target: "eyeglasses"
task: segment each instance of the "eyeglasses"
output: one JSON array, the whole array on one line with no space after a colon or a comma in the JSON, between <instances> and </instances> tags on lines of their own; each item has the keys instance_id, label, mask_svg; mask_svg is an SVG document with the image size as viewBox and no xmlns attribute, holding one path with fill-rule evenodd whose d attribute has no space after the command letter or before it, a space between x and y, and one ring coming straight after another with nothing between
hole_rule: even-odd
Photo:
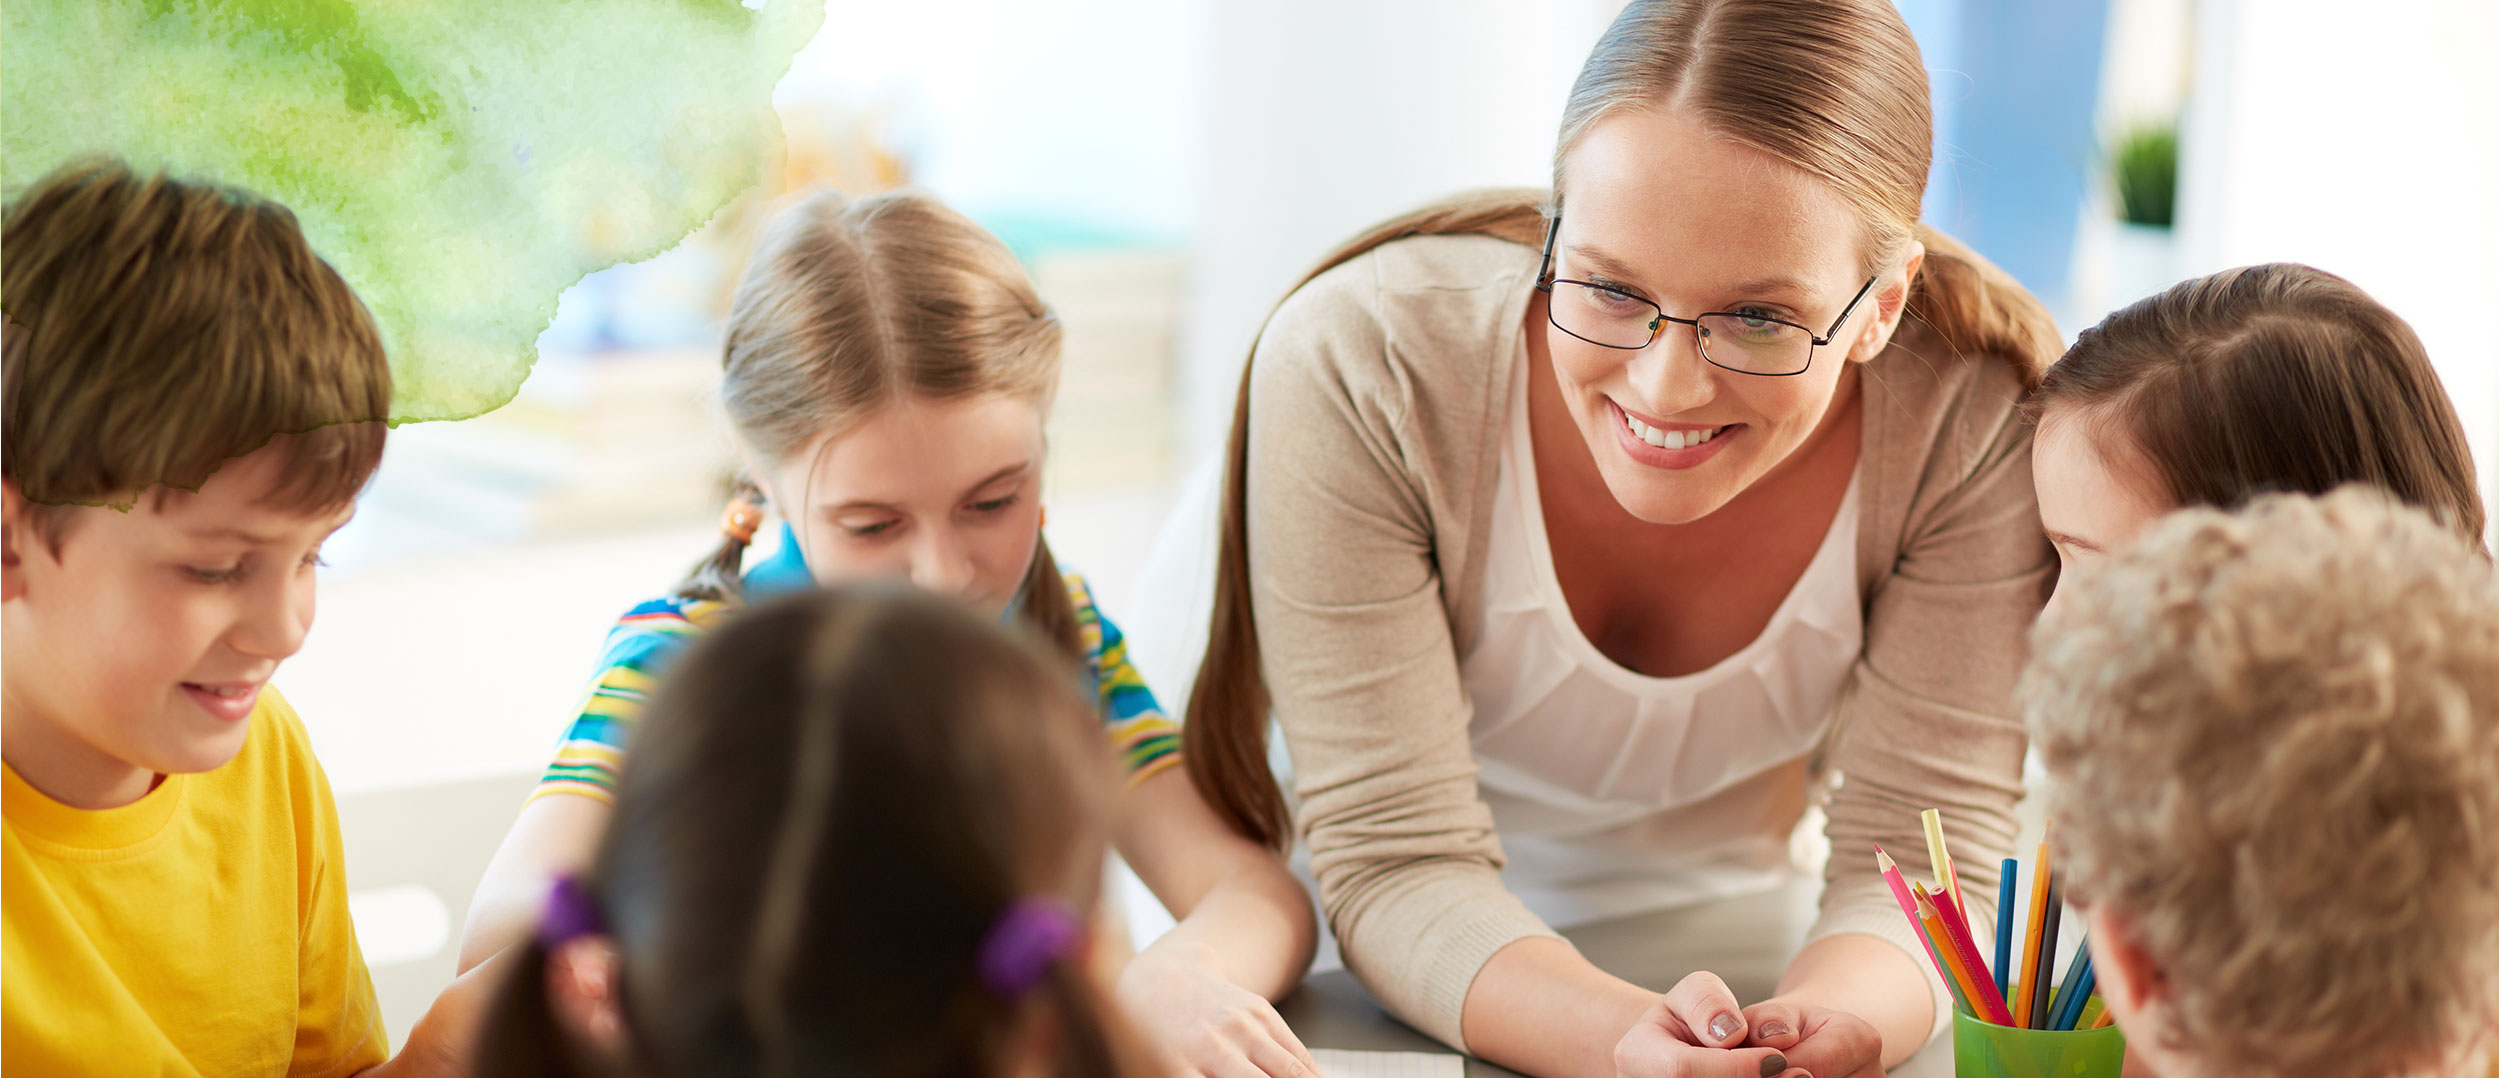
<instances>
[{"instance_id":1,"label":"eyeglasses","mask_svg":"<svg viewBox=\"0 0 2500 1078\"><path fill-rule=\"evenodd\" d=\"M1824 333L1754 311L1705 313L1691 319L1673 317L1647 299L1592 282L1553 279L1554 247L1561 219L1558 213L1548 228L1536 288L1548 294L1548 320L1561 331L1589 343L1613 349L1638 350L1650 345L1667 322L1693 327L1699 353L1714 366L1739 373L1767 376L1794 376L1809 369L1814 348L1832 344L1839 329L1868 294L1877 279L1871 276Z\"/></svg>"}]
</instances>

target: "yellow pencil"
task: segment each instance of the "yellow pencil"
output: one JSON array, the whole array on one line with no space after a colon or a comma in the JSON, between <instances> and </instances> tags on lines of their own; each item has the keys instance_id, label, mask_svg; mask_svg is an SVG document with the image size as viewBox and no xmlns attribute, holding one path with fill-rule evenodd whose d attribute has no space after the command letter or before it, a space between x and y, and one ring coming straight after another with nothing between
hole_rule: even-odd
<instances>
[{"instance_id":1,"label":"yellow pencil","mask_svg":"<svg viewBox=\"0 0 2500 1078\"><path fill-rule=\"evenodd\" d=\"M1968 908L1964 900L1942 830L1940 812L1934 808L1922 811L1921 818L1936 880L1933 890L1938 897L1949 896L1952 905L1967 918Z\"/></svg>"},{"instance_id":2,"label":"yellow pencil","mask_svg":"<svg viewBox=\"0 0 2500 1078\"><path fill-rule=\"evenodd\" d=\"M2035 976L2043 937L2050 878L2049 848L2045 837L2039 846L2034 865L2034 877L2022 963L2016 969L2020 982L2015 993L2021 1002L2012 1008L2016 1026L2027 1026L2036 995L2041 989Z\"/></svg>"}]
</instances>

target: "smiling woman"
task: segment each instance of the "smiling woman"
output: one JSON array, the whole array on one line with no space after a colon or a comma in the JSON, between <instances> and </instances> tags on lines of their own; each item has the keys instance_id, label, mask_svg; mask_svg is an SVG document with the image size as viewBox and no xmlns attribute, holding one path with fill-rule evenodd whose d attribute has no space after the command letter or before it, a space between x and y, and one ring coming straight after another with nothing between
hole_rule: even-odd
<instances>
[{"instance_id":1,"label":"smiling woman","mask_svg":"<svg viewBox=\"0 0 2500 1078\"><path fill-rule=\"evenodd\" d=\"M1348 967L1393 1011L1444 1041L1529 1073L1874 1073L1924 1042L1946 1010L1866 851L1872 840L1919 847L1916 806L1942 807L1974 895L1993 893L1995 852L2010 844L2024 740L2009 695L2053 563L2037 527L2020 399L2057 346L2047 315L2018 284L1917 219L1931 145L1927 82L1914 42L1889 2L1632 2L1596 46L1565 108L1552 191L1472 195L1380 226L1330 257L1277 308L1254 350L1232 429L1215 614L1185 726L1187 767L1247 828L1280 844L1291 827L1261 750L1270 703L1295 762L1300 829ZM1774 887L1786 871L1786 836L1832 776L1823 911L1774 998L1744 1008L1705 970L1663 997L1603 974L1549 927Z\"/></svg>"}]
</instances>

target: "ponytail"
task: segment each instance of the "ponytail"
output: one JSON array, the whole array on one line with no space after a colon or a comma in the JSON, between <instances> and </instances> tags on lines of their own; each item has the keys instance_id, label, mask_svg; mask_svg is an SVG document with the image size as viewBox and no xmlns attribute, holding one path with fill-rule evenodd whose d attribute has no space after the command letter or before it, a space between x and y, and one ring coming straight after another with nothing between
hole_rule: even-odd
<instances>
[{"instance_id":1,"label":"ponytail","mask_svg":"<svg viewBox=\"0 0 2500 1078\"><path fill-rule=\"evenodd\" d=\"M1088 658L1079 638L1074 607L1067 584L1044 538L1038 539L1033 557L1021 586L1021 609L1023 617L1053 647L1081 664Z\"/></svg>"},{"instance_id":2,"label":"ponytail","mask_svg":"<svg viewBox=\"0 0 2500 1078\"><path fill-rule=\"evenodd\" d=\"M511 948L501 983L495 986L476 1041L476 1074L481 1078L586 1078L591 1073L584 1069L559 1025L548 997L549 951L534 938Z\"/></svg>"},{"instance_id":3,"label":"ponytail","mask_svg":"<svg viewBox=\"0 0 2500 1078\"><path fill-rule=\"evenodd\" d=\"M1267 725L1270 701L1262 674L1249 578L1246 527L1246 488L1250 369L1246 359L1226 447L1215 594L1207 645L1184 713L1182 759L1193 784L1238 831L1263 845L1283 851L1292 841L1292 818L1266 757ZM1465 193L1387 222L1362 234L1326 257L1294 286L1294 291L1323 273L1387 243L1410 236L1479 233L1534 247L1543 241L1548 198L1544 190L1513 188Z\"/></svg>"},{"instance_id":4,"label":"ponytail","mask_svg":"<svg viewBox=\"0 0 2500 1078\"><path fill-rule=\"evenodd\" d=\"M745 551L751 544L761 508L765 501L761 488L745 474L737 474L729 482L721 531L723 540L713 553L695 565L672 594L681 599L726 602L736 602L742 598L742 564Z\"/></svg>"},{"instance_id":5,"label":"ponytail","mask_svg":"<svg viewBox=\"0 0 2500 1078\"><path fill-rule=\"evenodd\" d=\"M1084 955L1070 954L1053 963L1049 973L1033 994L1032 1003L1050 1008L1058 1030L1058 1065L1053 1072L1058 1075L1099 1075L1108 1078L1135 1078L1157 1072L1151 1061L1112 1003L1104 995L1085 968ZM1002 1067L1002 1072L1015 1072L1022 1068Z\"/></svg>"},{"instance_id":6,"label":"ponytail","mask_svg":"<svg viewBox=\"0 0 2500 1078\"><path fill-rule=\"evenodd\" d=\"M1958 354L1995 355L2014 365L2027 389L2034 388L2063 349L2062 340L2047 309L2006 272L1959 241L1922 222L1913 231L1926 250L1923 266L1911 289L1904 317L1928 325Z\"/></svg>"}]
</instances>

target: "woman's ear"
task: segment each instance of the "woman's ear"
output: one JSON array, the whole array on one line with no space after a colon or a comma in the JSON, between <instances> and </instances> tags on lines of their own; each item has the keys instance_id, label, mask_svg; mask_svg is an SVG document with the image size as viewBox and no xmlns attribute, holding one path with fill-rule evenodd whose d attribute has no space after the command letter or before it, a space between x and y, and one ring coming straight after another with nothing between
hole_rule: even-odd
<instances>
[{"instance_id":1,"label":"woman's ear","mask_svg":"<svg viewBox=\"0 0 2500 1078\"><path fill-rule=\"evenodd\" d=\"M1908 256L1899 267L1878 277L1867 297L1861 301L1862 307L1870 307L1872 316L1864 319L1862 329L1852 340L1848 358L1852 362L1869 362L1886 348L1906 310L1906 303L1918 274L1923 266L1925 250L1923 244L1914 240L1909 243Z\"/></svg>"},{"instance_id":2,"label":"woman's ear","mask_svg":"<svg viewBox=\"0 0 2500 1078\"><path fill-rule=\"evenodd\" d=\"M570 939L549 951L546 963L546 990L551 1013L566 1037L595 1058L603 1060L622 1060L626 1039L616 990L617 957L613 938L602 934L587 934Z\"/></svg>"}]
</instances>

